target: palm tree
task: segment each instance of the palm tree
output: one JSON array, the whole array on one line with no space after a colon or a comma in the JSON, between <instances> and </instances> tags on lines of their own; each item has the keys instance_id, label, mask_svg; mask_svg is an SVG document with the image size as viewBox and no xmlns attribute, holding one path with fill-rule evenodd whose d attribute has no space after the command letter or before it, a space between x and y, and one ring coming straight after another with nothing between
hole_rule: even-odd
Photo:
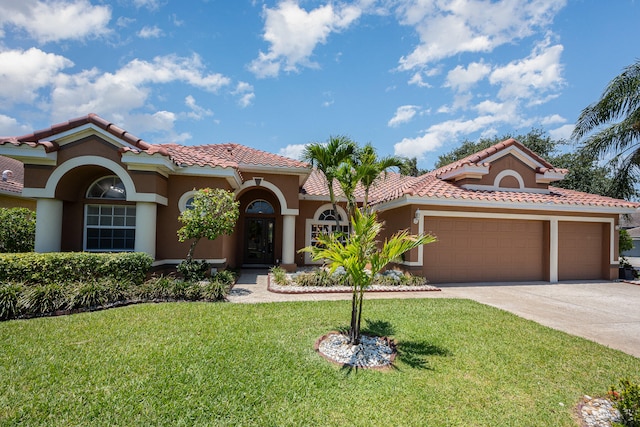
<instances>
[{"instance_id":1,"label":"palm tree","mask_svg":"<svg viewBox=\"0 0 640 427\"><path fill-rule=\"evenodd\" d=\"M340 229L340 220L338 217L337 205L333 188L333 183L339 168L341 164L351 157L356 150L356 144L345 136L338 136L334 137L330 137L327 143L312 143L306 146L301 159L310 163L325 175L327 183L330 199L333 207L337 228Z\"/></svg>"},{"instance_id":2,"label":"palm tree","mask_svg":"<svg viewBox=\"0 0 640 427\"><path fill-rule=\"evenodd\" d=\"M404 161L400 157L390 156L384 157L380 159L377 156L376 151L372 144L368 143L358 152L356 161L357 163L356 168L358 179L362 183L364 190L364 195L363 208L367 210L368 206L369 192L371 188L383 175L386 176L388 170L394 167L399 168L404 165Z\"/></svg>"},{"instance_id":3,"label":"palm tree","mask_svg":"<svg viewBox=\"0 0 640 427\"><path fill-rule=\"evenodd\" d=\"M328 262L331 274L339 267L343 267L352 285L352 301L351 320L349 332L349 340L352 345L359 345L364 291L372 284L374 278L388 263L398 260L402 254L410 250L435 241L435 237L428 235L411 235L405 230L397 233L383 243L382 248L378 249L377 238L382 229L382 223L377 221L376 213L368 213L355 209L352 219L352 232L346 238L332 234L323 234L318 237L319 246L304 247L302 251L311 253L313 260L324 260Z\"/></svg>"},{"instance_id":4,"label":"palm tree","mask_svg":"<svg viewBox=\"0 0 640 427\"><path fill-rule=\"evenodd\" d=\"M581 112L572 135L576 141L586 137L582 145L581 149L594 156L603 158L608 154L614 154L610 162L614 170L613 185L609 192L611 196L621 198L630 198L637 195L634 185L637 181L640 171L640 59L635 63L625 68L622 73L611 81L597 102L587 107Z\"/></svg>"}]
</instances>

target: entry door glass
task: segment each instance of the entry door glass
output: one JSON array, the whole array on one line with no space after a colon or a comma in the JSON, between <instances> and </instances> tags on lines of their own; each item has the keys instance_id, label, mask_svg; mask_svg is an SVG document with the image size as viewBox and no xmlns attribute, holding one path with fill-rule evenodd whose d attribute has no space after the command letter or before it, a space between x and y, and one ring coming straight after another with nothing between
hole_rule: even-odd
<instances>
[{"instance_id":1,"label":"entry door glass","mask_svg":"<svg viewBox=\"0 0 640 427\"><path fill-rule=\"evenodd\" d=\"M274 258L273 254L274 238L274 218L247 218L245 253L245 263L250 264L273 264Z\"/></svg>"}]
</instances>

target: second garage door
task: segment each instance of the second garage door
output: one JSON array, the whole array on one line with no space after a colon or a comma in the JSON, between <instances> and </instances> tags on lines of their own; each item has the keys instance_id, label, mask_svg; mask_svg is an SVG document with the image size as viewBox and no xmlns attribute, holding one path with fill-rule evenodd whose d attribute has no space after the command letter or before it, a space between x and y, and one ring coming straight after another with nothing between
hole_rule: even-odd
<instances>
[{"instance_id":1,"label":"second garage door","mask_svg":"<svg viewBox=\"0 0 640 427\"><path fill-rule=\"evenodd\" d=\"M433 283L503 281L530 281L547 280L548 255L545 249L548 245L544 223L539 221L493 219L425 217L425 232L431 233L438 237L438 242L426 245L424 252L424 272L427 279Z\"/></svg>"}]
</instances>

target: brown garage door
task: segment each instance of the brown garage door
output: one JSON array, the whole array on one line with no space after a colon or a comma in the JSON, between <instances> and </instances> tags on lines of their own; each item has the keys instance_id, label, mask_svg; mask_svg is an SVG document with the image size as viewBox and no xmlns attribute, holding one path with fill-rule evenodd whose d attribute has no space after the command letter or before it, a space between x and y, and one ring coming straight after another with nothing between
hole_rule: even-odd
<instances>
[{"instance_id":1,"label":"brown garage door","mask_svg":"<svg viewBox=\"0 0 640 427\"><path fill-rule=\"evenodd\" d=\"M439 241L425 246L424 269L427 279L433 283L464 282L545 280L547 269L544 245L546 235L542 221L527 221L515 220L426 217L424 230L437 236Z\"/></svg>"},{"instance_id":2,"label":"brown garage door","mask_svg":"<svg viewBox=\"0 0 640 427\"><path fill-rule=\"evenodd\" d=\"M558 280L587 280L594 279L598 280L603 278L603 231L604 225L600 223L569 222L559 221L558 234L559 239L558 248Z\"/></svg>"}]
</instances>

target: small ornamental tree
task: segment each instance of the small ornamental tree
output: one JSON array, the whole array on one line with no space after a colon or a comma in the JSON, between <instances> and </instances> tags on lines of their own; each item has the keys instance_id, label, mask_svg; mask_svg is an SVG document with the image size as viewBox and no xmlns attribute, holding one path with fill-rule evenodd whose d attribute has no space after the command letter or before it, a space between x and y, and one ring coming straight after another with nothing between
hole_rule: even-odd
<instances>
[{"instance_id":1,"label":"small ornamental tree","mask_svg":"<svg viewBox=\"0 0 640 427\"><path fill-rule=\"evenodd\" d=\"M239 204L235 199L233 193L222 189L203 188L195 192L191 206L181 213L178 219L184 224L177 232L179 242L183 242L189 239L193 239L186 258L187 267L193 263L193 257L196 245L202 237L213 240L224 234L232 234L239 216Z\"/></svg>"},{"instance_id":2,"label":"small ornamental tree","mask_svg":"<svg viewBox=\"0 0 640 427\"><path fill-rule=\"evenodd\" d=\"M31 252L34 250L36 219L35 212L27 208L0 208L0 222L2 226L0 229L0 252L5 253L10 253Z\"/></svg>"},{"instance_id":3,"label":"small ornamental tree","mask_svg":"<svg viewBox=\"0 0 640 427\"><path fill-rule=\"evenodd\" d=\"M402 254L417 247L436 241L436 238L430 235L410 235L406 230L398 232L389 239L384 241L380 248L377 239L384 225L377 220L376 213L363 212L359 209L355 209L351 222L353 231L346 237L341 233L322 234L317 237L319 246L311 246L305 247L300 251L309 252L314 261L322 260L328 263L331 274L339 267L343 267L352 285L352 301L351 320L348 339L352 345L359 345L364 291L371 285L375 277L388 263L399 260Z\"/></svg>"}]
</instances>

